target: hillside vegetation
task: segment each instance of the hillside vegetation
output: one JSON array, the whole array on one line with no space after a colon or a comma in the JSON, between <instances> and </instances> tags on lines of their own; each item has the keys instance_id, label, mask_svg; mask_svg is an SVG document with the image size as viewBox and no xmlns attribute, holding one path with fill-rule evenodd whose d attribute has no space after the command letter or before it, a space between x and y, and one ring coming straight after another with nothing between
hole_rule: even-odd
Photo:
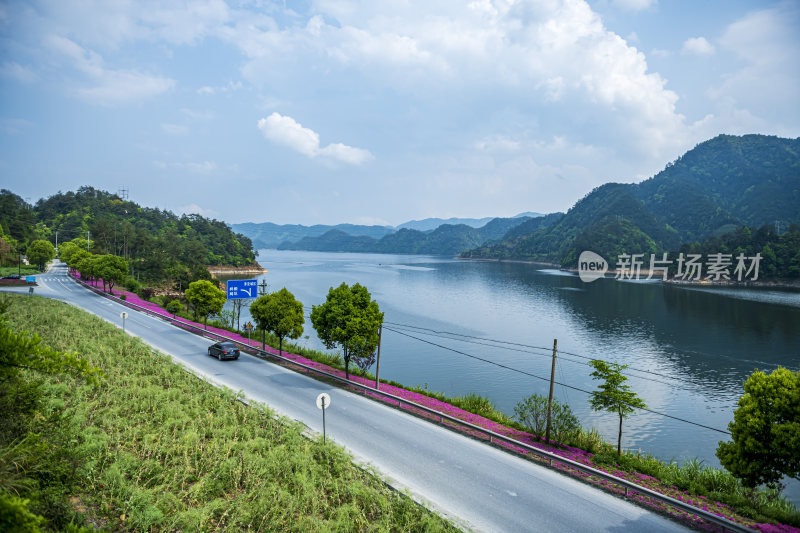
<instances>
[{"instance_id":1,"label":"hillside vegetation","mask_svg":"<svg viewBox=\"0 0 800 533\"><path fill-rule=\"evenodd\" d=\"M18 295L6 295L11 307L4 317L11 331L29 330L41 336L43 344L55 350L73 352L104 372L95 384L67 375L45 375L23 370L17 390L26 393L22 403L4 387L0 397L6 422L0 434L0 464L4 468L0 481L0 530L21 531L21 524L11 519L43 515L46 529L78 531L74 524L112 531L456 531L448 522L414 503L409 497L390 491L378 477L354 465L350 456L339 446L302 436L302 426L285 418L279 420L267 406L244 406L231 391L221 390L185 371L167 356L153 352L148 346L91 314L54 300Z\"/></svg>"},{"instance_id":2,"label":"hillside vegetation","mask_svg":"<svg viewBox=\"0 0 800 533\"><path fill-rule=\"evenodd\" d=\"M114 194L88 187L82 187L76 192L58 193L31 206L9 190L0 190L0 236L7 247L24 254L29 244L36 239L48 240L54 244L76 239L86 248L88 237L90 251L97 254L113 254L126 259L137 279L158 282L166 279L187 281L207 277L205 267L211 265L243 266L253 264L256 258L250 239L240 234L234 234L226 223L194 214L178 216L169 211L139 206Z\"/></svg>"},{"instance_id":3,"label":"hillside vegetation","mask_svg":"<svg viewBox=\"0 0 800 533\"><path fill-rule=\"evenodd\" d=\"M733 136L721 135L695 147L653 177L638 184L609 183L596 188L577 203L555 223L521 232L522 227L506 235L501 242L462 253L462 257L544 261L575 268L580 251L590 249L613 261L620 253L656 253L676 251L684 244L706 249L701 242L747 227L753 231L767 225L763 232L780 234L800 222L800 139L785 139L760 135ZM788 275L788 263L785 269L776 270L777 275Z\"/></svg>"}]
</instances>

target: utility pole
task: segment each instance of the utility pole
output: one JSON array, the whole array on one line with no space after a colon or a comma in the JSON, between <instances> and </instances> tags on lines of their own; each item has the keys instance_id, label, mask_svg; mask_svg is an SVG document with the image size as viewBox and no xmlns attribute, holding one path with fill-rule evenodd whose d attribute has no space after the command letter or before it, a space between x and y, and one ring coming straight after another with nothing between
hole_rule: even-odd
<instances>
[{"instance_id":1,"label":"utility pole","mask_svg":"<svg viewBox=\"0 0 800 533\"><path fill-rule=\"evenodd\" d=\"M377 362L375 382L375 386L376 390L379 390L379 382L380 360L381 343L382 329L382 323L379 327L378 337L377 358Z\"/></svg>"},{"instance_id":2,"label":"utility pole","mask_svg":"<svg viewBox=\"0 0 800 533\"><path fill-rule=\"evenodd\" d=\"M267 294L266 289L267 291L267 283L265 279L262 279L261 283L259 285L259 296L263 296Z\"/></svg>"},{"instance_id":3,"label":"utility pole","mask_svg":"<svg viewBox=\"0 0 800 533\"><path fill-rule=\"evenodd\" d=\"M548 405L546 432L546 442L550 442L551 419L552 415L553 390L554 388L554 379L556 364L557 343L557 339L554 338L552 363L549 394Z\"/></svg>"}]
</instances>

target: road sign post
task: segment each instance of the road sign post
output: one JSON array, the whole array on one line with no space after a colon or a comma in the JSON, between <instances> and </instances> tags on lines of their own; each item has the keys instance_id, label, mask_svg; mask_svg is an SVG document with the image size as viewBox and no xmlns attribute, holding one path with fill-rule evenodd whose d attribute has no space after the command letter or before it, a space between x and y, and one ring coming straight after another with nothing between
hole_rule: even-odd
<instances>
[{"instance_id":1,"label":"road sign post","mask_svg":"<svg viewBox=\"0 0 800 533\"><path fill-rule=\"evenodd\" d=\"M227 299L231 300L242 299L255 298L257 293L258 285L257 280L254 279L250 280L227 280Z\"/></svg>"},{"instance_id":2,"label":"road sign post","mask_svg":"<svg viewBox=\"0 0 800 533\"><path fill-rule=\"evenodd\" d=\"M122 320L122 327L124 333L125 331L125 319L127 318L128 314L128 313L124 311L120 313L120 316Z\"/></svg>"},{"instance_id":3,"label":"road sign post","mask_svg":"<svg viewBox=\"0 0 800 533\"><path fill-rule=\"evenodd\" d=\"M322 410L323 416L323 444L327 443L326 442L326 430L325 413L326 409L330 406L330 396L326 393L322 393L317 396L316 403L317 407Z\"/></svg>"}]
</instances>

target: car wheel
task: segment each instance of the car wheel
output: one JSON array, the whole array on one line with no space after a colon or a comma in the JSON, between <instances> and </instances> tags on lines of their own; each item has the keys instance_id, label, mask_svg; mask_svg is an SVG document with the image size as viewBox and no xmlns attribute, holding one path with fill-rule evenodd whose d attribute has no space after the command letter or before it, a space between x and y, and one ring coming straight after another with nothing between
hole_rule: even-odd
<instances>
[{"instance_id":1,"label":"car wheel","mask_svg":"<svg viewBox=\"0 0 800 533\"><path fill-rule=\"evenodd\" d=\"M239 359L239 355L236 355L234 358L234 360L238 360Z\"/></svg>"},{"instance_id":2,"label":"car wheel","mask_svg":"<svg viewBox=\"0 0 800 533\"><path fill-rule=\"evenodd\" d=\"M222 360L222 357L221 352L217 352L216 356L218 360Z\"/></svg>"},{"instance_id":3,"label":"car wheel","mask_svg":"<svg viewBox=\"0 0 800 533\"><path fill-rule=\"evenodd\" d=\"M207 351L209 356L212 356L213 355L212 352L211 348L210 347Z\"/></svg>"}]
</instances>

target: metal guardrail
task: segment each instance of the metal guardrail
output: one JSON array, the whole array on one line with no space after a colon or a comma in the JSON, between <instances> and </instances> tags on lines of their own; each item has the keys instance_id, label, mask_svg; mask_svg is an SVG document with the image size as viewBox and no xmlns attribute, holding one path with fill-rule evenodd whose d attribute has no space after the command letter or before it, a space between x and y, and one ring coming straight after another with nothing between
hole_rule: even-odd
<instances>
[{"instance_id":1,"label":"metal guardrail","mask_svg":"<svg viewBox=\"0 0 800 533\"><path fill-rule=\"evenodd\" d=\"M234 339L188 324L126 301L109 294L80 280L73 278L82 285L107 298L113 298L125 306L139 310L149 315L214 338L227 341L256 352L263 357L273 357L347 385L362 389L369 394L377 395L397 402L398 406L406 405L439 418L440 423L447 421L470 429L488 436L491 443L500 442L521 448L547 461L550 466L555 462L603 480L611 482L624 488L626 498L634 494L644 496L699 517L721 527L723 531L742 533L752 533L753 530L733 521L687 503L662 494L645 487L578 462L540 449L506 436L405 399L353 381L349 381L330 373L266 351Z\"/></svg>"}]
</instances>

